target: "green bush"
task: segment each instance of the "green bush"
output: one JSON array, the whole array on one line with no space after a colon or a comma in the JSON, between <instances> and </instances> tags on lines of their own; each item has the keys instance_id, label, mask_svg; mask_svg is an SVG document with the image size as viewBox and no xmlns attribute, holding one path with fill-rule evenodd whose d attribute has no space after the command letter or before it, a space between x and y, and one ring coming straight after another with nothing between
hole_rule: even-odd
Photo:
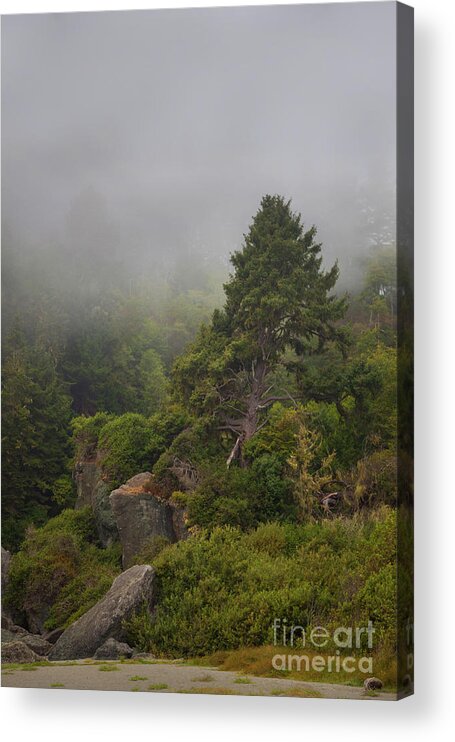
<instances>
[{"instance_id":1,"label":"green bush","mask_svg":"<svg viewBox=\"0 0 455 742\"><path fill-rule=\"evenodd\" d=\"M207 466L216 466L222 456L222 451L221 447L205 419L201 419L195 422L187 418L185 427L182 426L173 439L169 440L167 446L163 446L162 451L153 468L153 472L157 480L170 494L174 491L182 489L188 489L191 485L189 481L180 481L177 474L173 470L173 465L176 460L187 463L195 473L198 480Z\"/></svg>"},{"instance_id":2,"label":"green bush","mask_svg":"<svg viewBox=\"0 0 455 742\"><path fill-rule=\"evenodd\" d=\"M358 461L353 474L354 482L353 495L352 499L355 506L378 506L382 504L397 505L397 458L394 452L387 450L380 450Z\"/></svg>"},{"instance_id":3,"label":"green bush","mask_svg":"<svg viewBox=\"0 0 455 742\"><path fill-rule=\"evenodd\" d=\"M255 479L252 470L233 467L227 471L224 461L203 474L202 482L188 498L187 502L189 521L191 525L197 525L203 528L210 528L226 525L248 528L256 524L254 509L257 492Z\"/></svg>"},{"instance_id":4,"label":"green bush","mask_svg":"<svg viewBox=\"0 0 455 742\"><path fill-rule=\"evenodd\" d=\"M128 413L118 416L100 412L91 417L79 416L72 421L75 458L97 456L106 478L114 487L119 485L138 472L151 469L160 456L187 424L188 416L178 406L171 406L149 418L137 413Z\"/></svg>"},{"instance_id":5,"label":"green bush","mask_svg":"<svg viewBox=\"0 0 455 742\"><path fill-rule=\"evenodd\" d=\"M114 578L120 571L120 551L118 545L104 550L98 546L95 525L92 512L86 508L79 510L66 510L39 529L29 528L21 548L12 558L5 603L17 611L25 622L30 612L44 619L46 628L50 629L68 625L93 605L109 588Z\"/></svg>"},{"instance_id":6,"label":"green bush","mask_svg":"<svg viewBox=\"0 0 455 742\"><path fill-rule=\"evenodd\" d=\"M159 535L149 538L143 545L140 551L135 556L133 562L135 564L145 564L153 562L160 552L167 547L170 543L169 539L164 536Z\"/></svg>"},{"instance_id":7,"label":"green bush","mask_svg":"<svg viewBox=\"0 0 455 742\"><path fill-rule=\"evenodd\" d=\"M381 639L393 645L395 638L395 616L394 580L396 553L396 512L384 507L373 516L337 519L300 525L292 524L268 523L247 534L229 526L198 534L188 540L165 548L152 560L157 573L157 606L153 618L143 612L128 624L131 642L157 654L171 657L204 655L215 651L271 643L273 639L273 622L275 618L287 619L288 625L302 625L307 628L321 625L327 627L365 625L370 619L378 623ZM386 607L381 618L382 603Z\"/></svg>"},{"instance_id":8,"label":"green bush","mask_svg":"<svg viewBox=\"0 0 455 742\"><path fill-rule=\"evenodd\" d=\"M137 413L126 413L107 422L101 429L98 442L100 461L104 472L113 486L117 486L139 472L151 469L151 463L153 443L153 425L151 419Z\"/></svg>"},{"instance_id":9,"label":"green bush","mask_svg":"<svg viewBox=\"0 0 455 742\"><path fill-rule=\"evenodd\" d=\"M114 416L104 412L99 412L92 416L87 416L83 415L73 418L71 425L73 436L73 444L76 459L89 457L95 455L98 444L98 440L102 429Z\"/></svg>"}]
</instances>

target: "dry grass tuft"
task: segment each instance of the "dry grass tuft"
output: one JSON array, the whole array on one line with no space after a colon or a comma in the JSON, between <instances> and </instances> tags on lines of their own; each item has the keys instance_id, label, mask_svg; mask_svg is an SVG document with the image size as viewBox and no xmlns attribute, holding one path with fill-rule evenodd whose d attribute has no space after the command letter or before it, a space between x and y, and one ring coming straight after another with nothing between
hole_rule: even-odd
<instances>
[{"instance_id":1,"label":"dry grass tuft","mask_svg":"<svg viewBox=\"0 0 455 742\"><path fill-rule=\"evenodd\" d=\"M291 652L288 647L276 647L272 645L257 647L247 647L229 651L220 651L201 659L200 664L208 665L223 670L239 672L247 674L265 677L286 678L311 682L320 682L341 684L358 687L363 685L366 675L356 669L353 673L329 671L325 670L318 672L310 668L307 672L303 664L300 672L296 670L288 671L275 670L272 665L272 657L277 654L286 654L307 655L310 660L315 656L324 656L322 650L317 652L304 648L296 648ZM396 659L391 650L378 648L373 655L373 674L383 680L384 690L394 690L396 685ZM334 654L329 651L327 655Z\"/></svg>"}]
</instances>

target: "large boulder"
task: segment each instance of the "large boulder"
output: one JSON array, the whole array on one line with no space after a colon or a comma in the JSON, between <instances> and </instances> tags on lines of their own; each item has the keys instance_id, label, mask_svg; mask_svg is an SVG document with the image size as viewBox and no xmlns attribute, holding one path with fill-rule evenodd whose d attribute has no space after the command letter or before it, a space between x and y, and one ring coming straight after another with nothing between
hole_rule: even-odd
<instances>
[{"instance_id":1,"label":"large boulder","mask_svg":"<svg viewBox=\"0 0 455 742\"><path fill-rule=\"evenodd\" d=\"M92 508L100 541L106 547L118 539L118 533L114 515L110 506L109 497L113 487L106 479L99 461L99 453L77 461L74 470L74 475L77 496L75 504L75 510L88 506Z\"/></svg>"},{"instance_id":2,"label":"large boulder","mask_svg":"<svg viewBox=\"0 0 455 742\"><path fill-rule=\"evenodd\" d=\"M13 620L7 616L3 614L2 615L1 627L2 631L2 639L7 634L11 634L16 637L22 634L28 634L29 632L24 628L18 625L14 624Z\"/></svg>"},{"instance_id":3,"label":"large boulder","mask_svg":"<svg viewBox=\"0 0 455 742\"><path fill-rule=\"evenodd\" d=\"M39 661L45 659L31 649L21 640L18 640L1 644L1 659L3 663L29 663Z\"/></svg>"},{"instance_id":4,"label":"large boulder","mask_svg":"<svg viewBox=\"0 0 455 742\"><path fill-rule=\"evenodd\" d=\"M123 658L131 658L133 654L133 650L127 643L118 641L111 637L104 642L96 651L94 655L94 659L101 660L117 660Z\"/></svg>"},{"instance_id":5,"label":"large boulder","mask_svg":"<svg viewBox=\"0 0 455 742\"><path fill-rule=\"evenodd\" d=\"M1 633L1 643L8 643L16 641L21 639L22 637L21 635L17 634L9 629L2 628ZM24 635L29 632L24 631Z\"/></svg>"},{"instance_id":6,"label":"large boulder","mask_svg":"<svg viewBox=\"0 0 455 742\"><path fill-rule=\"evenodd\" d=\"M49 660L59 660L89 658L93 656L96 651L108 638L112 637L120 641L124 640L124 621L130 618L141 609L145 602L151 609L154 598L153 584L155 573L154 569L148 565L137 565L127 570L117 577L105 597L73 623L70 627L65 630L52 648L49 654Z\"/></svg>"},{"instance_id":7,"label":"large boulder","mask_svg":"<svg viewBox=\"0 0 455 742\"><path fill-rule=\"evenodd\" d=\"M45 639L41 636L27 633L20 636L20 641L24 643L30 649L40 656L47 656L52 648L52 644Z\"/></svg>"},{"instance_id":8,"label":"large boulder","mask_svg":"<svg viewBox=\"0 0 455 742\"><path fill-rule=\"evenodd\" d=\"M43 656L48 655L52 645L41 636L30 633L20 627L13 627L10 629L2 629L1 634L1 643L21 642L38 655ZM20 630L17 631L13 630L16 628Z\"/></svg>"},{"instance_id":9,"label":"large boulder","mask_svg":"<svg viewBox=\"0 0 455 742\"><path fill-rule=\"evenodd\" d=\"M61 627L60 627L48 632L44 635L45 640L47 641L51 644L55 644L62 634L64 633L65 629Z\"/></svg>"},{"instance_id":10,"label":"large boulder","mask_svg":"<svg viewBox=\"0 0 455 742\"><path fill-rule=\"evenodd\" d=\"M162 490L155 482L150 472L144 472L133 477L120 487L112 492L109 499L116 521L123 552L123 567L127 568L132 564L134 557L146 543L157 537L164 537L171 543L186 537L187 531L184 521L181 508L172 505L166 498Z\"/></svg>"}]
</instances>

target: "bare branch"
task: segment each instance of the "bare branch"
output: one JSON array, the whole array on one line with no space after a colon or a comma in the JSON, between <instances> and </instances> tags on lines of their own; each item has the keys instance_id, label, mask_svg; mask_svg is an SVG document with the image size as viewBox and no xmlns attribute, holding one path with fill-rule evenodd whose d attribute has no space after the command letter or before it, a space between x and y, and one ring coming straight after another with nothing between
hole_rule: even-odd
<instances>
[{"instance_id":1,"label":"bare branch","mask_svg":"<svg viewBox=\"0 0 455 742\"><path fill-rule=\"evenodd\" d=\"M226 462L227 468L229 468L232 461L235 457L239 449L241 440L241 436L239 436Z\"/></svg>"}]
</instances>

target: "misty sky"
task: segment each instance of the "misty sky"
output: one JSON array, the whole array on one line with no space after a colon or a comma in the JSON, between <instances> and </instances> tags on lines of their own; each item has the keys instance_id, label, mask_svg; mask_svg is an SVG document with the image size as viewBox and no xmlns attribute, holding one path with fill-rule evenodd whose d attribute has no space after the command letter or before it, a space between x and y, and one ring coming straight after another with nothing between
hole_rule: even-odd
<instances>
[{"instance_id":1,"label":"misty sky","mask_svg":"<svg viewBox=\"0 0 455 742\"><path fill-rule=\"evenodd\" d=\"M62 251L111 250L148 265L163 257L187 251L222 257L238 247L263 194L276 192L291 198L307 224L316 223L329 258L353 255L368 247L364 221L376 213L393 215L395 160L395 2L360 4L16 16L2 18L2 95L3 221L16 244L38 248L51 240L62 245Z\"/></svg>"}]
</instances>

